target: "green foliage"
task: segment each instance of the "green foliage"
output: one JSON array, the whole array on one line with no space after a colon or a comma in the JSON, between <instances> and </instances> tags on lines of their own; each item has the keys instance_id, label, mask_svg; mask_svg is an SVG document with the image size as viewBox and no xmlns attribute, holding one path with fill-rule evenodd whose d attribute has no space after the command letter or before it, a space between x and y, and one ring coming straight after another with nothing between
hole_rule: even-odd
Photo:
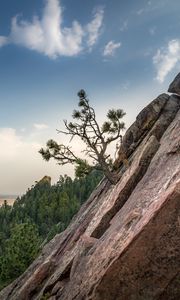
<instances>
[{"instance_id":1,"label":"green foliage","mask_svg":"<svg viewBox=\"0 0 180 300\"><path fill-rule=\"evenodd\" d=\"M82 89L78 92L78 96L82 102L83 101L85 101L83 99L87 97L86 92ZM81 103L80 101L79 103ZM80 107L80 104L79 105Z\"/></svg>"},{"instance_id":2,"label":"green foliage","mask_svg":"<svg viewBox=\"0 0 180 300\"><path fill-rule=\"evenodd\" d=\"M125 114L125 112L121 109L116 110L114 109L110 109L107 114L108 119L112 121L117 121L117 120L122 118Z\"/></svg>"},{"instance_id":3,"label":"green foliage","mask_svg":"<svg viewBox=\"0 0 180 300\"><path fill-rule=\"evenodd\" d=\"M90 173L93 169L93 167L88 164L87 160L78 159L77 164L75 168L75 174L77 178L84 178L86 175L90 174Z\"/></svg>"},{"instance_id":4,"label":"green foliage","mask_svg":"<svg viewBox=\"0 0 180 300\"><path fill-rule=\"evenodd\" d=\"M11 230L10 237L5 243L4 254L0 259L0 280L1 284L4 283L8 283L19 276L20 274L24 272L29 265L34 259L37 255L39 248L40 243L40 239L38 233L38 231L35 225L30 223L23 223L14 226Z\"/></svg>"},{"instance_id":5,"label":"green foliage","mask_svg":"<svg viewBox=\"0 0 180 300\"><path fill-rule=\"evenodd\" d=\"M74 215L79 209L82 204L89 196L101 179L102 177L102 173L97 171L93 171L89 175L79 179L77 177L73 180L67 176L60 176L58 183L52 186L46 181L40 181L33 187L26 192L21 198L17 198L12 207L4 203L0 209L0 289L9 283L23 272L28 266L37 254L40 242L44 243L50 240L58 233L62 232L68 225Z\"/></svg>"},{"instance_id":6,"label":"green foliage","mask_svg":"<svg viewBox=\"0 0 180 300\"><path fill-rule=\"evenodd\" d=\"M72 114L73 119L80 119L81 115L81 113L79 112L80 111L74 110ZM70 127L74 129L75 127L75 123L74 125L71 121L69 124Z\"/></svg>"},{"instance_id":7,"label":"green foliage","mask_svg":"<svg viewBox=\"0 0 180 300\"><path fill-rule=\"evenodd\" d=\"M49 292L45 293L40 299L41 300L48 300L50 297L51 296Z\"/></svg>"},{"instance_id":8,"label":"green foliage","mask_svg":"<svg viewBox=\"0 0 180 300\"><path fill-rule=\"evenodd\" d=\"M48 161L52 158L58 161L59 166L70 163L75 165L75 174L80 178L87 174L93 169L101 169L105 176L114 185L118 179L118 175L114 173L109 162L110 154L107 153L109 144L119 139L121 141L122 137L121 132L125 127L124 122L120 122L120 120L126 113L121 109L110 109L107 114L108 120L104 122L102 126L98 124L94 108L90 106L86 93L83 89L78 92L79 101L78 105L80 109L73 111L72 116L75 122L70 122L64 121L65 131L59 130L57 131L60 133L71 136L71 140L75 137L81 138L85 145L84 154L91 159L92 163L91 165L87 160L77 156L69 147L63 144L57 144L57 142L51 140L47 142L47 148L45 149L41 148L39 152L46 161Z\"/></svg>"}]
</instances>

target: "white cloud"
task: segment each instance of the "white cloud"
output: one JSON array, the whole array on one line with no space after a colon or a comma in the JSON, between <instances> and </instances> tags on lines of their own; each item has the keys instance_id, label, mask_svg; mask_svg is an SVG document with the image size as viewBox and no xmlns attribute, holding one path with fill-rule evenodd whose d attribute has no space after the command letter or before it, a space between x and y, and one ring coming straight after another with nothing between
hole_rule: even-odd
<instances>
[{"instance_id":1,"label":"white cloud","mask_svg":"<svg viewBox=\"0 0 180 300\"><path fill-rule=\"evenodd\" d=\"M95 14L93 19L87 26L87 31L88 35L87 44L89 47L92 47L96 42L100 34L100 29L102 25L104 11L101 9L99 9Z\"/></svg>"},{"instance_id":2,"label":"white cloud","mask_svg":"<svg viewBox=\"0 0 180 300\"><path fill-rule=\"evenodd\" d=\"M49 128L49 126L45 124L42 124L36 123L32 125L34 126L34 128L38 130L41 130Z\"/></svg>"},{"instance_id":3,"label":"white cloud","mask_svg":"<svg viewBox=\"0 0 180 300\"><path fill-rule=\"evenodd\" d=\"M9 43L8 37L2 36L0 36L0 47L2 47L7 44Z\"/></svg>"},{"instance_id":4,"label":"white cloud","mask_svg":"<svg viewBox=\"0 0 180 300\"><path fill-rule=\"evenodd\" d=\"M44 162L38 152L41 147L46 143L47 137L44 138L44 142L37 137L32 137L32 134L27 135L23 135L18 133L14 128L0 128L0 160L1 172L0 189L0 193L5 194L18 194L23 192L35 182L35 180L40 180L45 174L50 175L53 179L53 181L58 179L60 172L59 166L56 165L55 162L49 163Z\"/></svg>"},{"instance_id":5,"label":"white cloud","mask_svg":"<svg viewBox=\"0 0 180 300\"><path fill-rule=\"evenodd\" d=\"M153 27L149 29L150 36L151 34L152 36L155 35L156 31L156 27Z\"/></svg>"},{"instance_id":6,"label":"white cloud","mask_svg":"<svg viewBox=\"0 0 180 300\"><path fill-rule=\"evenodd\" d=\"M139 8L135 13L136 15L140 17L141 15L141 17L146 14L155 10L159 7L159 3L160 1L160 0L153 3L151 2L153 1L149 1L145 3L144 7ZM162 0L164 1L166 0Z\"/></svg>"},{"instance_id":7,"label":"white cloud","mask_svg":"<svg viewBox=\"0 0 180 300\"><path fill-rule=\"evenodd\" d=\"M137 15L142 15L145 11L145 9L143 8L141 10L140 8L137 12L136 11Z\"/></svg>"},{"instance_id":8,"label":"white cloud","mask_svg":"<svg viewBox=\"0 0 180 300\"><path fill-rule=\"evenodd\" d=\"M98 10L90 23L83 27L81 25L78 21L74 20L71 27L63 27L62 25L63 21L62 10L59 0L46 0L44 9L42 17L40 18L37 16L33 16L32 21L28 22L24 20L20 20L18 16L13 17L12 21L11 30L9 37L1 37L0 42L1 47L7 43L7 42L17 44L32 50L34 50L47 56L51 58L55 58L59 56L74 56L78 54L85 49L85 45L89 47L93 46L99 37L100 31L102 24L104 11L101 9Z\"/></svg>"},{"instance_id":9,"label":"white cloud","mask_svg":"<svg viewBox=\"0 0 180 300\"><path fill-rule=\"evenodd\" d=\"M104 49L103 54L105 56L112 56L114 55L116 50L121 46L121 43L120 42L116 43L113 41L111 41L107 43Z\"/></svg>"},{"instance_id":10,"label":"white cloud","mask_svg":"<svg viewBox=\"0 0 180 300\"><path fill-rule=\"evenodd\" d=\"M122 26L121 24L120 31L122 32L126 31L128 28L128 20L124 20L126 21L123 21Z\"/></svg>"},{"instance_id":11,"label":"white cloud","mask_svg":"<svg viewBox=\"0 0 180 300\"><path fill-rule=\"evenodd\" d=\"M26 128L24 127L19 130L23 133L26 131Z\"/></svg>"},{"instance_id":12,"label":"white cloud","mask_svg":"<svg viewBox=\"0 0 180 300\"><path fill-rule=\"evenodd\" d=\"M156 68L157 73L156 78L160 83L163 83L165 79L168 74L177 64L180 60L180 40L176 39L169 41L167 47L162 48L157 50L157 52L154 56L153 58L153 62Z\"/></svg>"},{"instance_id":13,"label":"white cloud","mask_svg":"<svg viewBox=\"0 0 180 300\"><path fill-rule=\"evenodd\" d=\"M0 128L0 159L2 162L6 160L7 161L14 160L14 159L18 154L18 156L22 154L21 150L23 149L24 151L24 153L27 153L32 150L29 149L39 149L40 145L39 143L35 142L27 142L23 141L23 137L17 134L16 130L13 128Z\"/></svg>"},{"instance_id":14,"label":"white cloud","mask_svg":"<svg viewBox=\"0 0 180 300\"><path fill-rule=\"evenodd\" d=\"M37 180L39 180L45 175L51 176L53 183L57 181L60 175L67 174L70 176L74 176L74 169L72 164L65 165L60 167L53 159L48 163L44 161L39 153L40 149L45 146L48 139L52 138L60 142L69 142L69 137L58 136L54 130L45 134L34 129L30 132L23 134L21 129L19 133L15 128L0 128L0 165L1 167L0 172L1 176L0 185L0 194L19 194L23 193ZM72 143L72 147L77 155L82 155L81 150L82 152L83 147L81 141L74 140Z\"/></svg>"}]
</instances>

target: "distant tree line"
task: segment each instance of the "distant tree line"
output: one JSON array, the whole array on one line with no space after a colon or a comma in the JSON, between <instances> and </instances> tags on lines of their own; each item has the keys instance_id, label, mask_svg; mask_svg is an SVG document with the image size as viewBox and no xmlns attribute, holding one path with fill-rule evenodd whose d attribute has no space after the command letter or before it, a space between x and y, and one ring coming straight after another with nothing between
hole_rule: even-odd
<instances>
[{"instance_id":1,"label":"distant tree line","mask_svg":"<svg viewBox=\"0 0 180 300\"><path fill-rule=\"evenodd\" d=\"M40 182L26 192L26 194L17 198L12 207L5 202L0 209L0 288L2 288L8 284L22 273L34 259L37 255L41 244L45 241L48 241L55 236L55 234L63 231L68 225L74 215L78 211L80 207L86 200L102 178L102 172L94 170L88 175L81 179L76 178L73 180L67 176L60 176L58 183L52 186L47 182Z\"/></svg>"},{"instance_id":2,"label":"distant tree line","mask_svg":"<svg viewBox=\"0 0 180 300\"><path fill-rule=\"evenodd\" d=\"M121 121L126 113L121 109L110 109L107 114L107 120L101 125L98 124L96 114L94 109L89 103L85 90L80 90L78 93L79 100L78 105L79 109L73 111L72 117L74 121L70 122L64 121L65 131L58 130L59 132L69 136L71 141L75 136L79 138L85 143L84 153L91 161L77 156L68 145L60 144L53 140L49 140L45 149L43 148L39 151L43 158L48 161L52 158L56 160L60 166L69 163L75 165L75 174L76 178L73 180L67 176L61 176L57 184L52 186L46 181L40 181L35 186L28 190L26 194L15 201L12 208L6 201L0 209L0 288L2 288L20 275L37 256L40 246L54 237L56 233L62 232L68 225L74 215L79 209L82 204L89 196L103 176L107 178L111 184L115 184L119 179L119 173L114 167L112 158L107 151L110 144L116 141L121 144L122 138L121 132L125 127L125 123ZM122 161L125 163L126 159Z\"/></svg>"}]
</instances>

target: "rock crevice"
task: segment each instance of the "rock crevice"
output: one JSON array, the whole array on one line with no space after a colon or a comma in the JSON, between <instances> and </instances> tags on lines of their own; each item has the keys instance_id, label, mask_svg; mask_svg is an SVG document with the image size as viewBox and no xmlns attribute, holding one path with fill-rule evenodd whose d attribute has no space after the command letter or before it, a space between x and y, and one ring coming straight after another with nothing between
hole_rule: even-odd
<instances>
[{"instance_id":1,"label":"rock crevice","mask_svg":"<svg viewBox=\"0 0 180 300\"><path fill-rule=\"evenodd\" d=\"M115 172L120 173L120 178L116 185L112 185L104 178L96 189L71 222L69 226L65 231L58 235L44 247L41 254L26 271L23 275L10 285L0 292L0 300L40 300L44 299L55 300L146 300L175 300L180 299L180 257L179 253L180 245L180 99L180 74L170 86L169 91L176 94L171 95L163 94L159 96L140 112L135 121L126 132L116 160L114 166ZM124 153L129 161L129 165L125 170L122 159Z\"/></svg>"}]
</instances>

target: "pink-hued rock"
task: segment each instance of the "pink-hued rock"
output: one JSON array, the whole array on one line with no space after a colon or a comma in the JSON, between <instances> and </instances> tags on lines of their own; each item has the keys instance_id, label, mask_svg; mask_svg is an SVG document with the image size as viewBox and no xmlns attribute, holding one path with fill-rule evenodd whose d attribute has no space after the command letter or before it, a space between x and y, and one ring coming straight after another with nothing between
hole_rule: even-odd
<instances>
[{"instance_id":1,"label":"pink-hued rock","mask_svg":"<svg viewBox=\"0 0 180 300\"><path fill-rule=\"evenodd\" d=\"M90 236L94 236L99 238L110 225L109 221L110 222L112 218L116 213L124 204L141 178L142 178L145 173L152 158L156 152L159 146L159 142L157 140L155 136L151 136L149 139L138 148L135 154L131 164L114 188L110 192L106 197L104 201L87 228L85 233Z\"/></svg>"},{"instance_id":2,"label":"pink-hued rock","mask_svg":"<svg viewBox=\"0 0 180 300\"><path fill-rule=\"evenodd\" d=\"M180 255L179 251L180 247L180 102L177 96L169 96L164 93L147 106L138 116L136 120L128 130L123 139L115 169L119 173L120 178L116 185L112 185L104 178L71 222L67 229L56 237L44 247L41 254L27 270L27 271L9 286L0 292L0 300L33 300L37 299L86 300L173 300L180 299ZM121 154L124 150L130 165L126 168L122 165Z\"/></svg>"},{"instance_id":3,"label":"pink-hued rock","mask_svg":"<svg viewBox=\"0 0 180 300\"><path fill-rule=\"evenodd\" d=\"M180 152L168 154L180 141L180 111L161 140L161 145L159 149L152 160L146 173L136 187L122 208L120 209L112 220L110 226L86 256L79 263L79 267L67 287L60 299L154 299L158 299L165 291L169 284L173 284L173 280L177 275L180 269L180 226L179 222L180 210ZM72 298L66 297L69 290ZM163 299L168 299L165 295ZM180 289L178 293L180 297Z\"/></svg>"}]
</instances>

